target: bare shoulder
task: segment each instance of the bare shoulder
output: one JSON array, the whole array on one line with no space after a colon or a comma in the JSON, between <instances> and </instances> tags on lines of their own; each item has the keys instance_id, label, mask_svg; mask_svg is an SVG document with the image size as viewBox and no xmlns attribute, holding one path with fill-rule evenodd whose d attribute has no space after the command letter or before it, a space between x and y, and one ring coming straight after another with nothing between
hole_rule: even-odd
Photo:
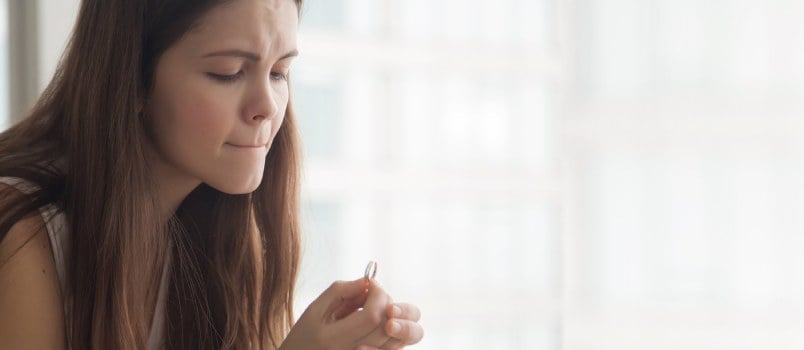
<instances>
[{"instance_id":1,"label":"bare shoulder","mask_svg":"<svg viewBox=\"0 0 804 350\"><path fill-rule=\"evenodd\" d=\"M28 215L13 226L0 243L0 311L0 344L16 349L65 349L64 315L59 282L47 232L43 221L40 215ZM7 189L8 185L0 184L0 189ZM1 203L9 198L0 198ZM6 194L10 191L0 191Z\"/></svg>"}]
</instances>

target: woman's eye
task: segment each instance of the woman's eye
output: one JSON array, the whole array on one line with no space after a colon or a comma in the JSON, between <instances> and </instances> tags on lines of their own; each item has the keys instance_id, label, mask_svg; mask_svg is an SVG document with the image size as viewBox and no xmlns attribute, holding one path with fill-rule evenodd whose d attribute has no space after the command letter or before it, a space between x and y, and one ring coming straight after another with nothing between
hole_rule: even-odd
<instances>
[{"instance_id":1,"label":"woman's eye","mask_svg":"<svg viewBox=\"0 0 804 350\"><path fill-rule=\"evenodd\" d=\"M287 74L279 72L273 72L271 73L271 77L273 80L280 81L284 81L288 79L288 78Z\"/></svg>"},{"instance_id":2,"label":"woman's eye","mask_svg":"<svg viewBox=\"0 0 804 350\"><path fill-rule=\"evenodd\" d=\"M208 76L213 79L220 82L226 83L233 82L239 79L242 75L242 71L239 72L235 74L231 75L230 75L211 73L207 73Z\"/></svg>"}]
</instances>

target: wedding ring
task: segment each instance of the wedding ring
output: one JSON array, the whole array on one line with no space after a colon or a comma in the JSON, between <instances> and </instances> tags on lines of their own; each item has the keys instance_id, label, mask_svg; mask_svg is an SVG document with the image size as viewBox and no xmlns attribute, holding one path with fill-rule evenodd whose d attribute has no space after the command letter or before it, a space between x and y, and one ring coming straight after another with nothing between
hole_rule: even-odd
<instances>
[{"instance_id":1,"label":"wedding ring","mask_svg":"<svg viewBox=\"0 0 804 350\"><path fill-rule=\"evenodd\" d=\"M375 277L377 272L377 267L378 265L376 261L370 261L367 266L364 273L364 278L367 282Z\"/></svg>"}]
</instances>

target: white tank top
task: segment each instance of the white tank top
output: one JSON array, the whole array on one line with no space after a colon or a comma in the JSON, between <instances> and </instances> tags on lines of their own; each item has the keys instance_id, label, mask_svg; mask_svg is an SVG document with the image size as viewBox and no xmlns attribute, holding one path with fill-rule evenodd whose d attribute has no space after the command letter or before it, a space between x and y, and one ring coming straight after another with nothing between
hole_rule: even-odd
<instances>
[{"instance_id":1,"label":"white tank top","mask_svg":"<svg viewBox=\"0 0 804 350\"><path fill-rule=\"evenodd\" d=\"M68 257L68 228L64 212L51 203L38 209L46 225L61 289L61 296L66 294L66 272ZM167 288L167 277L169 256L164 265L159 289L148 341L148 350L155 350L163 348L164 338L164 317ZM36 186L22 179L10 177L0 177L0 182L14 187L24 193L31 193L36 190ZM65 317L69 316L71 307L64 302Z\"/></svg>"}]
</instances>

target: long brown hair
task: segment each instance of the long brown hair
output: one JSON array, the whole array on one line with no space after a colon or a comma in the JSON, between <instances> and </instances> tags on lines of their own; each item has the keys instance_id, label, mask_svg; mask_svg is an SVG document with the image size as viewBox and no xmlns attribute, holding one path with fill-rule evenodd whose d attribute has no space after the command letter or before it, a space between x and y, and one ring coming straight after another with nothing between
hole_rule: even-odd
<instances>
[{"instance_id":1,"label":"long brown hair","mask_svg":"<svg viewBox=\"0 0 804 350\"><path fill-rule=\"evenodd\" d=\"M154 304L164 262L170 257L169 287L165 321L166 347L179 349L246 348L277 348L293 323L293 293L300 259L298 210L300 153L294 114L290 102L282 125L267 156L262 182L255 192L242 195L227 195L203 184L191 192L171 218L161 217L148 160L149 138L147 117L140 112L151 88L155 67L162 53L191 29L203 14L226 0L82 0L78 18L66 51L53 78L26 119L0 134L0 175L23 178L38 186L38 190L0 207L0 241L12 225L44 204L53 203L63 210L70 230L65 305L69 308L65 324L69 348L133 349L145 348L152 314L145 306ZM4 199L13 196L10 192L0 194ZM300 9L302 0L294 0Z\"/></svg>"}]
</instances>

